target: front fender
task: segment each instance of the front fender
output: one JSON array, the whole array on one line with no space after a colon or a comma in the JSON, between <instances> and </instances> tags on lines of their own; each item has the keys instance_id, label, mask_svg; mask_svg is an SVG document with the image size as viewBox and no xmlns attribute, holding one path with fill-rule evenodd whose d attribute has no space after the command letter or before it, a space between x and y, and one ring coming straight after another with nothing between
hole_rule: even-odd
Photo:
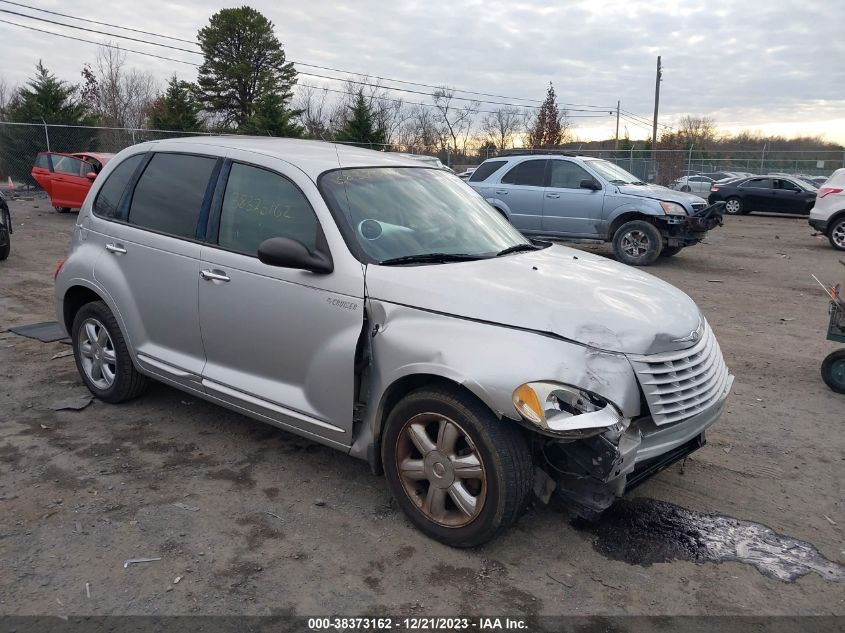
<instances>
[{"instance_id":1,"label":"front fender","mask_svg":"<svg viewBox=\"0 0 845 633\"><path fill-rule=\"evenodd\" d=\"M594 392L614 403L626 417L634 417L640 414L640 394L635 375L626 357L548 335L461 318L371 299L368 305L371 335L369 340L371 359L368 394L360 430L353 444L352 453L366 458L377 444L387 413L384 400L396 382L413 375L437 376L465 388L476 396L500 419L520 420L512 401L513 391L523 383L544 380L554 380Z\"/></svg>"}]
</instances>

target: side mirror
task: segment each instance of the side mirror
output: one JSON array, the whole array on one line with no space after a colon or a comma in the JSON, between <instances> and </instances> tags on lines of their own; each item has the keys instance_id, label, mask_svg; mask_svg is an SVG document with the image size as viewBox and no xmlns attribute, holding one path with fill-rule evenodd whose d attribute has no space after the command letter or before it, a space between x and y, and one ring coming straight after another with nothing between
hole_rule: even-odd
<instances>
[{"instance_id":1,"label":"side mirror","mask_svg":"<svg viewBox=\"0 0 845 633\"><path fill-rule=\"evenodd\" d=\"M97 175L95 172L91 171L87 173L86 173L85 177L91 181L96 180L94 179L98 176Z\"/></svg>"},{"instance_id":2,"label":"side mirror","mask_svg":"<svg viewBox=\"0 0 845 633\"><path fill-rule=\"evenodd\" d=\"M259 245L257 253L258 259L263 263L273 266L310 271L314 273L323 274L331 273L333 269L333 263L330 255L319 252L312 252L301 242L288 238L276 237L265 240Z\"/></svg>"},{"instance_id":3,"label":"side mirror","mask_svg":"<svg viewBox=\"0 0 845 633\"><path fill-rule=\"evenodd\" d=\"M600 183L593 179L585 179L580 181L580 188L591 189L589 190L597 191L603 189Z\"/></svg>"}]
</instances>

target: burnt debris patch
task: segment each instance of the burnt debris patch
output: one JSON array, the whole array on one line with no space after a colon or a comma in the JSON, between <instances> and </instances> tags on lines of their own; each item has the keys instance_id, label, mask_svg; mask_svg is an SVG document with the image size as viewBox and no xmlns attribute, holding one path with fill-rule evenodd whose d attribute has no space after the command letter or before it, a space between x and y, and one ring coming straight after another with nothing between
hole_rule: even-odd
<instances>
[{"instance_id":1,"label":"burnt debris patch","mask_svg":"<svg viewBox=\"0 0 845 633\"><path fill-rule=\"evenodd\" d=\"M822 556L812 544L779 534L764 525L721 515L695 512L667 502L643 498L619 500L596 521L590 522L577 518L573 523L576 529L593 534L593 549L609 558L635 565L649 566L655 563L682 560L698 563L736 561L752 565L764 576L791 583L808 573L815 573L826 580L845 583L845 566Z\"/></svg>"}]
</instances>

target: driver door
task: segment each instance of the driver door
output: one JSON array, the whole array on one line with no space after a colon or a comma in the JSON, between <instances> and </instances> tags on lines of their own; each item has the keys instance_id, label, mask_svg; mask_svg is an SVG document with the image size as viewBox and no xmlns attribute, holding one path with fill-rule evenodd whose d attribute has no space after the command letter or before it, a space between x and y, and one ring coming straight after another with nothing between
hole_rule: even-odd
<instances>
[{"instance_id":1,"label":"driver door","mask_svg":"<svg viewBox=\"0 0 845 633\"><path fill-rule=\"evenodd\" d=\"M294 238L313 250L322 230L309 200L294 180L297 174L287 174L254 164L227 161L221 174L200 263L199 298L200 327L207 360L201 379L206 391L223 402L286 427L348 446L351 442L354 397L354 355L363 324L363 270L358 280L335 273L321 274L266 265L257 259L258 244L271 237Z\"/></svg>"}]
</instances>

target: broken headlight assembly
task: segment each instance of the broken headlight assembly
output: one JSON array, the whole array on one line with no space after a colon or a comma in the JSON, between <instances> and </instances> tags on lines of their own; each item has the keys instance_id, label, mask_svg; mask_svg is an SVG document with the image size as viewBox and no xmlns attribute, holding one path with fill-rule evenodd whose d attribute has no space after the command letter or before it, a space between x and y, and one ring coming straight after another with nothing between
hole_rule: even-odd
<instances>
[{"instance_id":1,"label":"broken headlight assembly","mask_svg":"<svg viewBox=\"0 0 845 633\"><path fill-rule=\"evenodd\" d=\"M686 209L680 204L674 202L660 201L659 203L662 209L666 215L688 216Z\"/></svg>"},{"instance_id":2,"label":"broken headlight assembly","mask_svg":"<svg viewBox=\"0 0 845 633\"><path fill-rule=\"evenodd\" d=\"M524 419L549 434L559 438L576 440L602 434L608 431L622 433L630 422L622 415L614 404L597 395L570 385L548 381L540 381L522 384L513 392L512 399L514 406Z\"/></svg>"}]
</instances>

